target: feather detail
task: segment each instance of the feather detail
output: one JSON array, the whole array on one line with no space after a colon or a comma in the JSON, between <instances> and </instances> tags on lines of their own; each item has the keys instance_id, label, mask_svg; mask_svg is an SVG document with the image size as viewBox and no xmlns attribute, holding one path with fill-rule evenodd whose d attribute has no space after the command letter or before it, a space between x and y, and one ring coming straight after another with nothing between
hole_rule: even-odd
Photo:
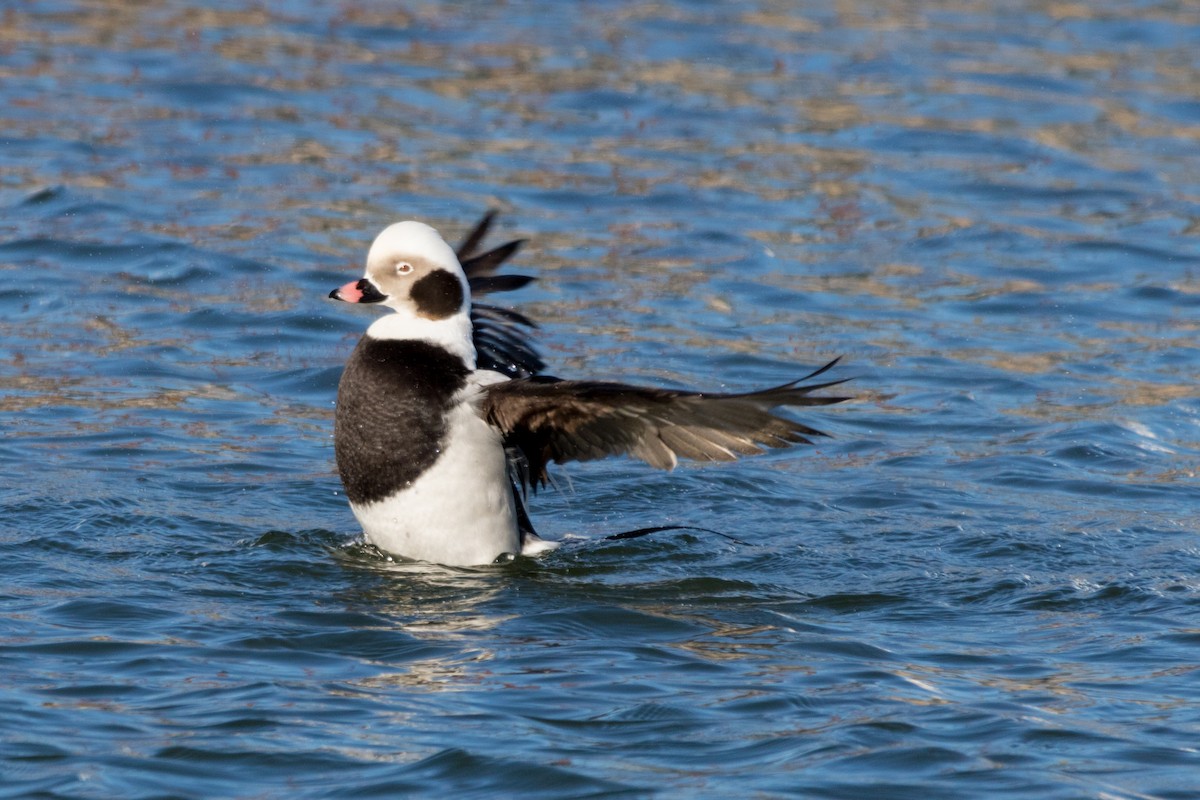
<instances>
[{"instance_id":1,"label":"feather detail","mask_svg":"<svg viewBox=\"0 0 1200 800\"><path fill-rule=\"evenodd\" d=\"M542 376L499 382L486 386L482 409L487 421L502 432L506 446L523 454L521 481L535 489L547 482L547 464L592 460L618 454L632 455L659 469L672 469L680 458L702 461L729 461L741 456L761 453L764 449L811 443L813 438L827 435L807 425L772 412L777 407L825 406L849 400L846 396L812 395L817 391L841 384L844 380L804 384L835 366L837 358L801 379L763 390L736 394L688 392L640 387L617 383L563 380Z\"/></svg>"}]
</instances>

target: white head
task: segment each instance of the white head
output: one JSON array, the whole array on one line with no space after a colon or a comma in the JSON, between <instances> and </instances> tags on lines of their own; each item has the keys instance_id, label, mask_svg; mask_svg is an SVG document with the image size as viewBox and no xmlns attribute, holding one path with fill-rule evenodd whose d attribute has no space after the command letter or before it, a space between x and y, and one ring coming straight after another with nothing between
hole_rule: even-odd
<instances>
[{"instance_id":1,"label":"white head","mask_svg":"<svg viewBox=\"0 0 1200 800\"><path fill-rule=\"evenodd\" d=\"M409 338L434 340L460 351L473 365L475 356L471 338L469 285L454 251L431 226L415 221L405 221L391 225L378 235L368 253L364 277L334 290L329 297L347 302L379 304L396 312L378 320L367 332L377 338Z\"/></svg>"},{"instance_id":2,"label":"white head","mask_svg":"<svg viewBox=\"0 0 1200 800\"><path fill-rule=\"evenodd\" d=\"M432 227L416 221L405 221L388 226L374 241L369 251L363 279L346 285L330 293L332 298L357 303L378 303L400 313L431 320L444 319L469 310L470 297L466 278L453 250Z\"/></svg>"}]
</instances>

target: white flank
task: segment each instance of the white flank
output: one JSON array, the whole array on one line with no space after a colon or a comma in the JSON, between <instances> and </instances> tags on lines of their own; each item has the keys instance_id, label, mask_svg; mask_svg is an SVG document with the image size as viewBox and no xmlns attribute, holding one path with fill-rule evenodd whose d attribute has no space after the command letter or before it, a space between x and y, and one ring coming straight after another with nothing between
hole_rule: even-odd
<instances>
[{"instance_id":1,"label":"white flank","mask_svg":"<svg viewBox=\"0 0 1200 800\"><path fill-rule=\"evenodd\" d=\"M415 559L457 566L488 565L502 555L522 552L513 498L501 436L478 415L479 384L472 382L461 392L447 417L448 431L446 447L436 462L409 487L384 500L351 507L369 541L384 551Z\"/></svg>"}]
</instances>

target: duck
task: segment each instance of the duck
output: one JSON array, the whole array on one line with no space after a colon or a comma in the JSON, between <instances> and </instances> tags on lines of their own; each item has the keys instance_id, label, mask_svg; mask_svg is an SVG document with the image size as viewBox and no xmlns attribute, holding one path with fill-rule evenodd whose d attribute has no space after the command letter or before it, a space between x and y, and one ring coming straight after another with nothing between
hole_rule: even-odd
<instances>
[{"instance_id":1,"label":"duck","mask_svg":"<svg viewBox=\"0 0 1200 800\"><path fill-rule=\"evenodd\" d=\"M838 358L785 385L741 393L682 391L600 380L561 379L544 373L546 365L532 340L537 323L522 313L478 300L481 296L520 289L534 278L498 271L526 243L519 239L479 253L496 215L488 211L455 249L431 225L411 220L391 224L376 237L368 250L364 274L329 292L331 300L372 306L384 312L368 326L350 355L339 380L334 419L334 454L344 493L367 541L388 555L449 566L479 566L547 552L558 545L537 535L525 503L550 480L549 465L627 455L663 470L672 470L680 460L727 461L777 448L811 443L824 432L776 412L779 408L825 406L851 399L821 392L848 379L815 381L837 365Z\"/></svg>"}]
</instances>

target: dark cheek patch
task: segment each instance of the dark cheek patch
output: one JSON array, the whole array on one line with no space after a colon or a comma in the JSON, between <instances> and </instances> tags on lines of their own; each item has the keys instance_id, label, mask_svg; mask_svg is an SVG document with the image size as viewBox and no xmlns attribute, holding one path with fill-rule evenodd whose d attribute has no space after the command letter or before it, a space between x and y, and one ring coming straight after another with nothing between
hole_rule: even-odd
<instances>
[{"instance_id":1,"label":"dark cheek patch","mask_svg":"<svg viewBox=\"0 0 1200 800\"><path fill-rule=\"evenodd\" d=\"M447 271L438 269L421 278L412 285L411 296L420 315L432 319L442 319L453 315L461 310L464 300L464 296L461 283L455 275Z\"/></svg>"}]
</instances>

